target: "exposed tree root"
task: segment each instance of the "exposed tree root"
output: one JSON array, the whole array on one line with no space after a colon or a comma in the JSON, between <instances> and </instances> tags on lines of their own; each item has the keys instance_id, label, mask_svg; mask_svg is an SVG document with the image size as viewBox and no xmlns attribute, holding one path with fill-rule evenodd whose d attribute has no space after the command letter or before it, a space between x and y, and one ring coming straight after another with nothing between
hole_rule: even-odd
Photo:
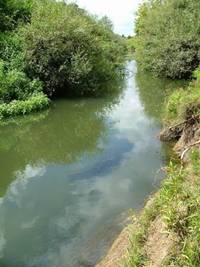
<instances>
[{"instance_id":1,"label":"exposed tree root","mask_svg":"<svg viewBox=\"0 0 200 267\"><path fill-rule=\"evenodd\" d=\"M200 144L200 140L190 145L185 149L181 155L181 160L184 160L184 157L185 155L192 147L197 145Z\"/></svg>"},{"instance_id":2,"label":"exposed tree root","mask_svg":"<svg viewBox=\"0 0 200 267\"><path fill-rule=\"evenodd\" d=\"M200 141L200 115L195 115L197 116L186 117L188 118L184 121L175 125L166 128L160 133L159 137L161 141L177 141L177 144L176 144L174 149L178 154L182 160L185 160L187 152L191 149L189 148L196 146L200 144L199 139Z\"/></svg>"}]
</instances>

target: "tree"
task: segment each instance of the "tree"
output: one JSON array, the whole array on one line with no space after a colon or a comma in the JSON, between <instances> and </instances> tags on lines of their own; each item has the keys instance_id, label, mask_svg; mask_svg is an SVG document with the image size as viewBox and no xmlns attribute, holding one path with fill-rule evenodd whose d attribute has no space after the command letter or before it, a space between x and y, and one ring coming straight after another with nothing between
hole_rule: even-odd
<instances>
[{"instance_id":1,"label":"tree","mask_svg":"<svg viewBox=\"0 0 200 267\"><path fill-rule=\"evenodd\" d=\"M200 64L200 1L192 0L167 0L163 1L155 0L149 0L140 6L137 19L136 20L136 32L137 36L136 41L136 58L143 69L152 71L157 75L173 78L189 78L192 74L193 70Z\"/></svg>"},{"instance_id":2,"label":"tree","mask_svg":"<svg viewBox=\"0 0 200 267\"><path fill-rule=\"evenodd\" d=\"M112 31L114 27L113 28L113 23L112 22L107 16L103 16L99 21L100 23L108 29Z\"/></svg>"},{"instance_id":3,"label":"tree","mask_svg":"<svg viewBox=\"0 0 200 267\"><path fill-rule=\"evenodd\" d=\"M26 22L30 21L31 11L32 4L32 0L1 0L0 3L0 32L3 32L14 29L20 22Z\"/></svg>"},{"instance_id":4,"label":"tree","mask_svg":"<svg viewBox=\"0 0 200 267\"><path fill-rule=\"evenodd\" d=\"M82 95L101 94L98 87L101 83L114 78L115 72L122 62L123 54L125 50L121 37L113 33L110 20L105 17L99 20L93 16L89 15L85 10L79 8L73 4L65 4L61 2L49 1L43 3L39 3L34 9L31 20L31 24L27 24L21 31L26 47L26 71L30 77L38 78L44 83L45 91L49 96L65 94L70 95Z\"/></svg>"}]
</instances>

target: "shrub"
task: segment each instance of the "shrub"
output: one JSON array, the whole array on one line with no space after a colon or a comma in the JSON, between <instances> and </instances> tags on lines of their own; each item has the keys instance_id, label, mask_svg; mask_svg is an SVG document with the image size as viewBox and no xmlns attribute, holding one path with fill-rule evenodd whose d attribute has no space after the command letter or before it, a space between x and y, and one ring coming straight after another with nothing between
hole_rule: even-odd
<instances>
[{"instance_id":1,"label":"shrub","mask_svg":"<svg viewBox=\"0 0 200 267\"><path fill-rule=\"evenodd\" d=\"M106 82L117 80L122 72L123 68L123 57L126 51L125 44L120 36L113 33L111 21L106 17L100 19L89 14L75 4L67 4L63 1L47 0L2 0L0 3L0 75L0 95L1 113L3 117L9 114L27 113L32 110L36 109L28 102L29 98L32 104L32 97L42 92L48 96L67 95L73 96L92 95L100 95L112 91L114 87L103 86ZM8 113L4 110L8 107Z\"/></svg>"},{"instance_id":2,"label":"shrub","mask_svg":"<svg viewBox=\"0 0 200 267\"><path fill-rule=\"evenodd\" d=\"M112 32L112 28L107 19L99 20L74 4L59 3L55 1L46 1L42 2L36 2L33 10L31 24L29 24L19 32L24 38L26 46L26 71L30 77L38 78L44 82L45 91L49 96L62 94L77 95L87 95L96 94L101 83L114 78L116 74L115 70L120 68L122 60L122 56L125 51L125 46L123 45L122 38Z\"/></svg>"},{"instance_id":3,"label":"shrub","mask_svg":"<svg viewBox=\"0 0 200 267\"><path fill-rule=\"evenodd\" d=\"M0 32L2 32L14 29L20 22L27 22L30 20L31 12L32 0L1 0L0 3Z\"/></svg>"},{"instance_id":4,"label":"shrub","mask_svg":"<svg viewBox=\"0 0 200 267\"><path fill-rule=\"evenodd\" d=\"M47 97L47 96L42 93L38 93L38 94L32 96L26 100L15 100L7 104L6 103L0 104L0 119L2 119L10 117L19 115L23 115L42 110L48 107L50 103L48 98Z\"/></svg>"},{"instance_id":5,"label":"shrub","mask_svg":"<svg viewBox=\"0 0 200 267\"><path fill-rule=\"evenodd\" d=\"M18 71L16 69L8 71L5 70L4 63L3 61L0 61L0 101L6 102L7 103L13 100L21 100L26 99L32 95L34 93L41 92L42 90L42 83L38 80L35 79L32 81L28 78L24 72Z\"/></svg>"},{"instance_id":6,"label":"shrub","mask_svg":"<svg viewBox=\"0 0 200 267\"><path fill-rule=\"evenodd\" d=\"M200 60L200 11L200 1L192 0L172 0L160 1L148 0L140 7L136 24L136 30L137 34L136 43L136 57L142 68L146 70L154 72L157 75L173 78L189 78L192 74L193 70L198 67Z\"/></svg>"}]
</instances>

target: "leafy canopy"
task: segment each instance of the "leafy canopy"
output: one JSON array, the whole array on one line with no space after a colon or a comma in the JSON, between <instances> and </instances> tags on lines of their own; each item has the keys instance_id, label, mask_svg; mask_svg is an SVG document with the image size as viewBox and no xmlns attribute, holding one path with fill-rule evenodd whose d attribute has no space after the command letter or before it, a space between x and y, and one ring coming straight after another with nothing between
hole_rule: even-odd
<instances>
[{"instance_id":1,"label":"leafy canopy","mask_svg":"<svg viewBox=\"0 0 200 267\"><path fill-rule=\"evenodd\" d=\"M113 79L116 70L121 64L125 48L121 39L118 35L114 34L112 30L112 25L108 18L105 17L99 20L95 17L90 15L84 10L80 8L75 4L67 4L59 2L49 1L37 2L32 14L31 24L27 24L20 32L24 39L26 54L26 71L29 76L38 78L44 82L45 87L45 91L49 96L61 94L80 95L88 95L95 94L95 91L99 90L99 85L104 81Z\"/></svg>"},{"instance_id":2,"label":"leafy canopy","mask_svg":"<svg viewBox=\"0 0 200 267\"><path fill-rule=\"evenodd\" d=\"M106 16L100 19L90 14L85 10L80 8L75 4L67 4L63 1L49 0L0 0L0 107L2 104L2 111L5 115L7 108L9 117L21 113L25 114L39 109L43 107L39 100L46 106L46 95L49 97L61 95L82 96L101 95L108 92L108 87L104 84L119 77L123 69L123 60L126 49L125 43L121 37L113 32L113 26L111 21ZM113 91L113 85L109 90ZM19 104L15 103L19 100Z\"/></svg>"},{"instance_id":3,"label":"leafy canopy","mask_svg":"<svg viewBox=\"0 0 200 267\"><path fill-rule=\"evenodd\" d=\"M200 1L192 0L149 0L140 6L136 23L136 32L137 36L136 40L136 57L142 68L153 72L158 75L173 78L187 78L191 76L194 69L197 68L200 63Z\"/></svg>"}]
</instances>

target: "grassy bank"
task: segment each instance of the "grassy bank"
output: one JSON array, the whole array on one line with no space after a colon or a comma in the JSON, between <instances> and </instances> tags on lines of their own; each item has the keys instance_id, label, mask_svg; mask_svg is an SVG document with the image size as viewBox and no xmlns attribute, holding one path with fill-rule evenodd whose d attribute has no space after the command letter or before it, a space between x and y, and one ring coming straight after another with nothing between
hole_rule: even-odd
<instances>
[{"instance_id":1,"label":"grassy bank","mask_svg":"<svg viewBox=\"0 0 200 267\"><path fill-rule=\"evenodd\" d=\"M199 250L200 244L200 214L199 210L200 206L200 183L199 179L200 173L200 154L199 150L195 149L190 152L190 163L187 168L171 163L167 169L168 177L163 184L159 191L153 199L152 204L146 207L138 220L139 227L131 233L131 241L132 247L129 251L128 256L125 262L124 266L130 267L151 266L179 266L198 267L200 263L200 254Z\"/></svg>"},{"instance_id":2,"label":"grassy bank","mask_svg":"<svg viewBox=\"0 0 200 267\"><path fill-rule=\"evenodd\" d=\"M137 60L142 69L152 72L157 76L173 78L182 78L191 79L188 87L175 90L167 99L163 114L163 131L159 134L162 141L172 141L176 143L174 149L180 158L180 162L171 162L166 169L166 178L158 191L148 203L140 215L135 218L134 227L130 232L130 244L128 247L128 255L122 261L122 266L129 267L200 267L200 261L200 150L200 71L199 67L200 62L199 51L200 44L199 23L199 19L200 2L195 0L181 1L174 0L158 1L147 0L140 6L136 20L135 55Z\"/></svg>"},{"instance_id":3,"label":"grassy bank","mask_svg":"<svg viewBox=\"0 0 200 267\"><path fill-rule=\"evenodd\" d=\"M165 109L165 128L162 134L163 139L177 141L175 148L176 152L180 155L181 159L179 163L172 161L166 169L167 177L157 194L153 198L150 205L147 205L137 220L137 226L131 233L131 247L128 252L128 256L123 266L129 267L156 266L165 267L166 266L183 267L196 267L200 266L200 174L200 72L198 69L194 74L195 79L190 84L188 88L176 90L168 99Z\"/></svg>"},{"instance_id":4,"label":"grassy bank","mask_svg":"<svg viewBox=\"0 0 200 267\"><path fill-rule=\"evenodd\" d=\"M200 140L200 71L199 67L200 61L200 28L199 24L200 2L195 0L168 0L162 1L146 0L140 5L135 25L136 35L134 39L135 57L141 69L151 72L156 76L165 77L173 79L187 79L189 84L188 88L180 88L174 91L167 99L163 114L163 130L160 134L160 140L168 142L172 141L176 143L174 149L179 157L179 163L172 160L166 170L166 178L158 191L147 204L139 216L134 216L132 227L128 228L130 242L118 246L118 240L113 246L115 250L102 261L99 267L200 267L200 261ZM120 251L124 251L122 257Z\"/></svg>"},{"instance_id":5,"label":"grassy bank","mask_svg":"<svg viewBox=\"0 0 200 267\"><path fill-rule=\"evenodd\" d=\"M151 197L140 214L133 216L133 222L129 227L125 229L113 245L110 251L103 261L99 263L98 267L200 267L200 166L200 70L195 70L194 77L187 88L180 88L173 92L167 99L163 112L163 121L164 129L161 134L163 141L177 141L174 148L180 159L172 159L166 169L166 178L161 185L157 193Z\"/></svg>"}]
</instances>

